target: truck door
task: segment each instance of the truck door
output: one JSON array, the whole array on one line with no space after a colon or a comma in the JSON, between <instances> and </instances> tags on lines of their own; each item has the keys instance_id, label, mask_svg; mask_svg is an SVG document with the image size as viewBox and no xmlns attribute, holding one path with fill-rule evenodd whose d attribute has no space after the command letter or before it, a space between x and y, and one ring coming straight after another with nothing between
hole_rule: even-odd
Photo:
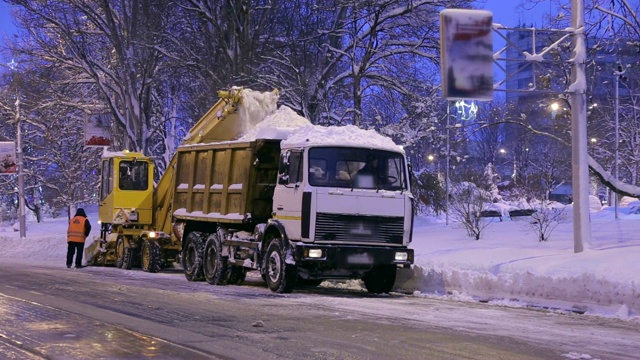
<instances>
[{"instance_id":1,"label":"truck door","mask_svg":"<svg viewBox=\"0 0 640 360\"><path fill-rule=\"evenodd\" d=\"M281 154L278 178L278 182L274 191L273 208L274 218L283 224L287 232L287 236L292 240L301 240L301 234L303 191L302 183L303 179L303 151L297 150L286 150Z\"/></svg>"},{"instance_id":2,"label":"truck door","mask_svg":"<svg viewBox=\"0 0 640 360\"><path fill-rule=\"evenodd\" d=\"M100 192L99 211L99 220L103 223L111 223L113 216L113 197L114 183L113 179L114 167L114 158L102 159Z\"/></svg>"}]
</instances>

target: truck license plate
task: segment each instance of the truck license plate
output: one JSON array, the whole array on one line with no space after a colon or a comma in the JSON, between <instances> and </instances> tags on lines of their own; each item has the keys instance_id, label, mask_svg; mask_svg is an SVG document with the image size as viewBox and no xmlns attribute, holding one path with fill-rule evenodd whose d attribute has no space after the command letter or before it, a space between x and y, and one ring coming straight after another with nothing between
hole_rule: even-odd
<instances>
[{"instance_id":1,"label":"truck license plate","mask_svg":"<svg viewBox=\"0 0 640 360\"><path fill-rule=\"evenodd\" d=\"M347 262L351 264L370 264L374 263L372 257L368 254L364 253L362 254L353 254L348 256L347 258Z\"/></svg>"}]
</instances>

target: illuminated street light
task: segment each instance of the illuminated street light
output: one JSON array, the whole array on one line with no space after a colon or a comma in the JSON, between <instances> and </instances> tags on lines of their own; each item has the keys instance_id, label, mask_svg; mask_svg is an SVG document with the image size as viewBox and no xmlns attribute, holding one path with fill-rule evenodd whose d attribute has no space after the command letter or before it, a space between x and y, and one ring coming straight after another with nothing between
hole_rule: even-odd
<instances>
[{"instance_id":1,"label":"illuminated street light","mask_svg":"<svg viewBox=\"0 0 640 360\"><path fill-rule=\"evenodd\" d=\"M514 151L513 162L513 172L511 176L513 179L514 183L516 182L517 174L517 166L516 155ZM505 155L507 154L507 150L503 148L500 148L499 151L501 155Z\"/></svg>"},{"instance_id":2,"label":"illuminated street light","mask_svg":"<svg viewBox=\"0 0 640 360\"><path fill-rule=\"evenodd\" d=\"M557 112L559 108L559 104L556 102L555 102L550 105L551 111L552 119L555 119L557 114Z\"/></svg>"}]
</instances>

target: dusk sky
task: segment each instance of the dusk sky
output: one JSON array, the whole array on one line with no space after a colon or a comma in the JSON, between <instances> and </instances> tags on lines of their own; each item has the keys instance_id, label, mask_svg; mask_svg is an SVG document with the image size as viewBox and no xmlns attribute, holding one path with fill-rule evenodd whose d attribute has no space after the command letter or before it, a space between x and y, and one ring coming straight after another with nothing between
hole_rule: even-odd
<instances>
[{"instance_id":1,"label":"dusk sky","mask_svg":"<svg viewBox=\"0 0 640 360\"><path fill-rule=\"evenodd\" d=\"M520 22L525 22L529 23L533 20L534 25L541 26L541 14L549 13L550 0L546 0L539 4L531 11L526 10L518 6L521 0L478 0L478 7L482 7L494 13L494 22L507 26L512 27L516 25ZM10 15L10 7L4 1L0 0L0 37L4 39L7 35L15 32Z\"/></svg>"},{"instance_id":2,"label":"dusk sky","mask_svg":"<svg viewBox=\"0 0 640 360\"><path fill-rule=\"evenodd\" d=\"M538 0L541 2L534 6L529 5L525 7L518 5L522 2L519 0L478 0L478 8L483 8L493 13L493 22L501 24L508 27L515 27L522 22L528 25L533 25L537 28L543 27L543 16L549 14L551 10L550 8L551 0Z\"/></svg>"},{"instance_id":3,"label":"dusk sky","mask_svg":"<svg viewBox=\"0 0 640 360\"><path fill-rule=\"evenodd\" d=\"M526 10L520 6L520 0L478 0L478 8L483 8L494 13L494 23L499 23L508 27L514 27L521 23L532 24L537 27L542 27L542 15L550 13L550 4L551 0L545 0L530 10ZM10 6L2 0L0 0L0 41L4 42L7 37L17 33L10 15ZM4 59L0 59L0 61L5 62L11 61Z\"/></svg>"},{"instance_id":4,"label":"dusk sky","mask_svg":"<svg viewBox=\"0 0 640 360\"><path fill-rule=\"evenodd\" d=\"M4 2L5 1L0 0L0 39L4 40L8 35L15 33L15 28L12 21L10 14L10 6Z\"/></svg>"}]
</instances>

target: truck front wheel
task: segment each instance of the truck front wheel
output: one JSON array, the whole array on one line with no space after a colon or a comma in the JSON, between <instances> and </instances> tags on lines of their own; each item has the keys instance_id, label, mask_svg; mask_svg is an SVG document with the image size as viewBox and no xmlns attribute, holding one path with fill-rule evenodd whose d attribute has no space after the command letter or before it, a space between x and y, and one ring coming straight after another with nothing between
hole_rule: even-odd
<instances>
[{"instance_id":1,"label":"truck front wheel","mask_svg":"<svg viewBox=\"0 0 640 360\"><path fill-rule=\"evenodd\" d=\"M226 258L222 257L221 252L222 249L221 242L217 234L211 234L206 243L204 249L204 256L203 269L205 280L212 285L226 285L229 276L227 260Z\"/></svg>"},{"instance_id":2,"label":"truck front wheel","mask_svg":"<svg viewBox=\"0 0 640 360\"><path fill-rule=\"evenodd\" d=\"M202 264L203 248L202 233L193 231L186 236L183 246L181 260L182 258L182 265L186 279L189 281L199 281L203 279L203 268Z\"/></svg>"},{"instance_id":3,"label":"truck front wheel","mask_svg":"<svg viewBox=\"0 0 640 360\"><path fill-rule=\"evenodd\" d=\"M116 243L116 267L118 268L122 268L123 264L124 254L124 242L122 237L118 237Z\"/></svg>"},{"instance_id":4,"label":"truck front wheel","mask_svg":"<svg viewBox=\"0 0 640 360\"><path fill-rule=\"evenodd\" d=\"M286 263L286 250L283 244L283 238L274 238L269 244L267 249L266 266L267 268L266 281L269 287L273 292L280 293L290 293L295 285L295 281L297 278L297 270L295 265Z\"/></svg>"},{"instance_id":5,"label":"truck front wheel","mask_svg":"<svg viewBox=\"0 0 640 360\"><path fill-rule=\"evenodd\" d=\"M117 240L116 245L116 266L123 269L130 270L133 266L133 258L132 254L133 250L129 247L127 247L124 241L124 237L120 236Z\"/></svg>"},{"instance_id":6,"label":"truck front wheel","mask_svg":"<svg viewBox=\"0 0 640 360\"><path fill-rule=\"evenodd\" d=\"M376 265L364 275L363 279L365 286L369 293L377 294L382 293L389 293L392 289L395 283L397 269L397 265Z\"/></svg>"},{"instance_id":7,"label":"truck front wheel","mask_svg":"<svg viewBox=\"0 0 640 360\"><path fill-rule=\"evenodd\" d=\"M152 273L156 273L160 271L161 266L161 262L160 247L158 243L154 241L144 241L142 246L141 257L141 266L144 271Z\"/></svg>"}]
</instances>

